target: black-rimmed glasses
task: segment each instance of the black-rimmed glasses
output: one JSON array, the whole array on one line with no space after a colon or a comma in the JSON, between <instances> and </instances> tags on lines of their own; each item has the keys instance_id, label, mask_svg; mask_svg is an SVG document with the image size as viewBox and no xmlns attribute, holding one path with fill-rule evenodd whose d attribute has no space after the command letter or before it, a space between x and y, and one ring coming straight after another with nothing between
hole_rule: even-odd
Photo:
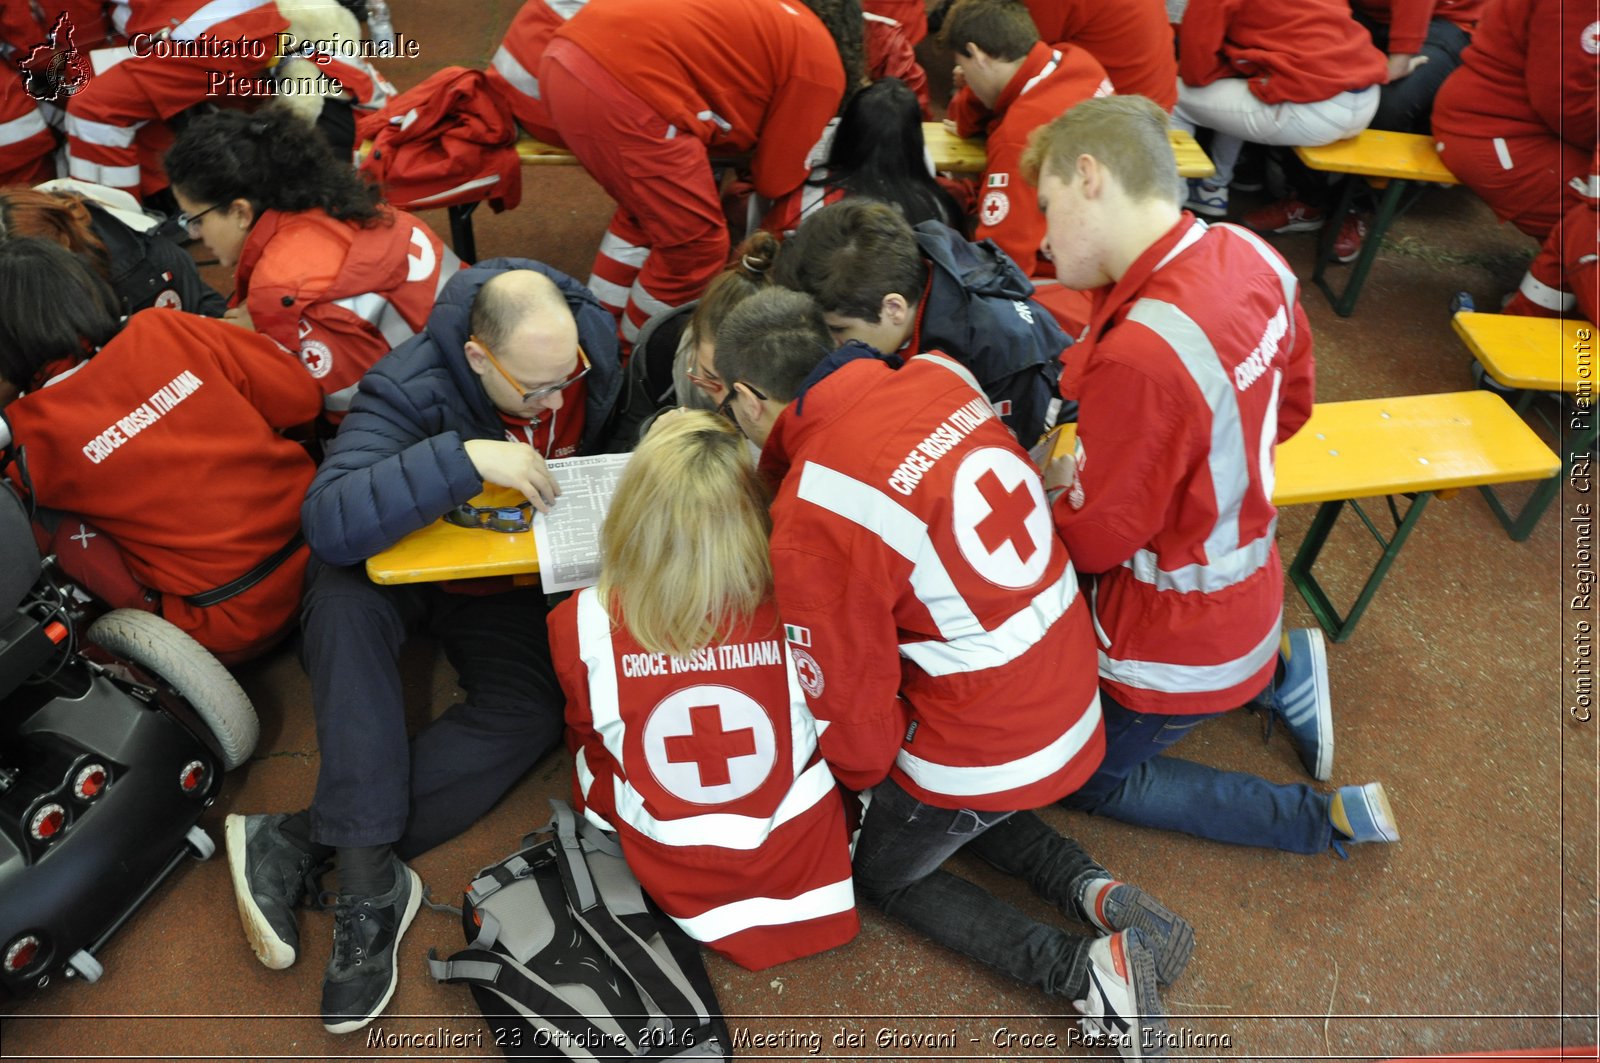
<instances>
[{"instance_id":1,"label":"black-rimmed glasses","mask_svg":"<svg viewBox=\"0 0 1600 1063\"><path fill-rule=\"evenodd\" d=\"M200 239L200 227L199 223L201 218L218 208L222 204L218 203L192 215L185 212L178 215L177 222L190 239Z\"/></svg>"}]
</instances>

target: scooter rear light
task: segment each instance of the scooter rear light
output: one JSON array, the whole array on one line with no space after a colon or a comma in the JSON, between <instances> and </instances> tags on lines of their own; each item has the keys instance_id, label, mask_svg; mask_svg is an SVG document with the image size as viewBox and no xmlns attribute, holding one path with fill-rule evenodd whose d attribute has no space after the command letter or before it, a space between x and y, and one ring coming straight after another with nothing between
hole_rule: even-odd
<instances>
[{"instance_id":1,"label":"scooter rear light","mask_svg":"<svg viewBox=\"0 0 1600 1063\"><path fill-rule=\"evenodd\" d=\"M29 819L29 832L36 841L48 841L58 834L66 824L66 812L63 806L57 803L51 803L40 807Z\"/></svg>"},{"instance_id":2,"label":"scooter rear light","mask_svg":"<svg viewBox=\"0 0 1600 1063\"><path fill-rule=\"evenodd\" d=\"M33 935L23 935L13 940L7 949L4 958L4 970L10 974L17 974L27 969L34 961L38 954L41 944L40 939Z\"/></svg>"},{"instance_id":3,"label":"scooter rear light","mask_svg":"<svg viewBox=\"0 0 1600 1063\"><path fill-rule=\"evenodd\" d=\"M104 789L108 780L107 768L98 763L90 763L79 770L73 778L73 793L79 800L90 801L97 797Z\"/></svg>"},{"instance_id":4,"label":"scooter rear light","mask_svg":"<svg viewBox=\"0 0 1600 1063\"><path fill-rule=\"evenodd\" d=\"M204 782L206 773L204 763L198 760L190 761L180 773L179 784L184 793L192 793L198 790Z\"/></svg>"}]
</instances>

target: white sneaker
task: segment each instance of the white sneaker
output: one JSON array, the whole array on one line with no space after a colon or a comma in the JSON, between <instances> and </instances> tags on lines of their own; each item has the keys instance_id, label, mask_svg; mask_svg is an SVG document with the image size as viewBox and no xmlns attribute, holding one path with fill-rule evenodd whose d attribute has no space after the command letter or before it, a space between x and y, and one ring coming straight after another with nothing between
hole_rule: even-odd
<instances>
[{"instance_id":1,"label":"white sneaker","mask_svg":"<svg viewBox=\"0 0 1600 1063\"><path fill-rule=\"evenodd\" d=\"M1167 1057L1168 1026L1157 990L1154 959L1140 930L1134 927L1094 942L1089 949L1089 985L1085 999L1073 1001L1082 1016L1080 1023L1089 1040L1106 1039L1115 1045L1123 1059L1137 1061Z\"/></svg>"}]
</instances>

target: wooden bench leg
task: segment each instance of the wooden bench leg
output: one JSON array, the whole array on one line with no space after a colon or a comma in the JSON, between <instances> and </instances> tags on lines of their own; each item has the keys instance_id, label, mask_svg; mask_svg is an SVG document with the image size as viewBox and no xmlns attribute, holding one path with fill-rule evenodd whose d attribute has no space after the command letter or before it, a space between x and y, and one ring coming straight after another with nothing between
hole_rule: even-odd
<instances>
[{"instance_id":1,"label":"wooden bench leg","mask_svg":"<svg viewBox=\"0 0 1600 1063\"><path fill-rule=\"evenodd\" d=\"M1352 209L1359 178L1352 176L1346 179L1337 209L1327 219L1320 234L1313 281L1326 295L1336 313L1343 318L1350 316L1378 253L1389 226L1399 213L1402 194L1412 182L1396 179L1390 181L1380 202L1379 210L1352 266L1352 270L1342 292L1335 292L1325 275L1328 266L1334 262L1334 243L1346 217Z\"/></svg>"},{"instance_id":2,"label":"wooden bench leg","mask_svg":"<svg viewBox=\"0 0 1600 1063\"><path fill-rule=\"evenodd\" d=\"M1322 503L1289 569L1290 579L1303 596L1318 621L1336 643L1347 640L1384 579L1418 520L1433 492L1424 492L1415 496L1403 515L1399 511L1393 495L1388 497L1387 502L1396 526L1393 534L1386 538L1355 500L1336 500ZM1347 502L1383 548L1383 552L1347 615L1342 618L1311 570Z\"/></svg>"},{"instance_id":3,"label":"wooden bench leg","mask_svg":"<svg viewBox=\"0 0 1600 1063\"><path fill-rule=\"evenodd\" d=\"M465 263L475 263L477 259L472 215L479 204L476 202L448 207L447 211L450 226L452 247L457 256Z\"/></svg>"}]
</instances>

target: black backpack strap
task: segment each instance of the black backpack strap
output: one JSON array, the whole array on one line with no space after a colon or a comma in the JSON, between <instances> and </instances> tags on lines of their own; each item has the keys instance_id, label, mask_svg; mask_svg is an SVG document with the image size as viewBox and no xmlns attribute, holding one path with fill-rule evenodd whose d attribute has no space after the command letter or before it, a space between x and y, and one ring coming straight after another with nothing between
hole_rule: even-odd
<instances>
[{"instance_id":1,"label":"black backpack strap","mask_svg":"<svg viewBox=\"0 0 1600 1063\"><path fill-rule=\"evenodd\" d=\"M554 850L562 879L577 916L597 937L622 970L632 979L639 989L673 1025L674 1029L692 1029L710 1023L709 1010L698 997L692 999L669 974L661 958L619 920L606 904L599 887L591 875L583 853L584 842L578 836L575 817L570 807L562 802L552 801L557 838Z\"/></svg>"},{"instance_id":2,"label":"black backpack strap","mask_svg":"<svg viewBox=\"0 0 1600 1063\"><path fill-rule=\"evenodd\" d=\"M438 959L435 950L429 948L427 961L430 974L438 982L480 986L506 997L533 1015L570 1036L574 1041L600 1056L603 1046L611 1046L618 1054L633 1054L627 1045L617 1043L615 1036L606 1032L551 991L530 980L498 954L488 950L467 948L442 961Z\"/></svg>"}]
</instances>

